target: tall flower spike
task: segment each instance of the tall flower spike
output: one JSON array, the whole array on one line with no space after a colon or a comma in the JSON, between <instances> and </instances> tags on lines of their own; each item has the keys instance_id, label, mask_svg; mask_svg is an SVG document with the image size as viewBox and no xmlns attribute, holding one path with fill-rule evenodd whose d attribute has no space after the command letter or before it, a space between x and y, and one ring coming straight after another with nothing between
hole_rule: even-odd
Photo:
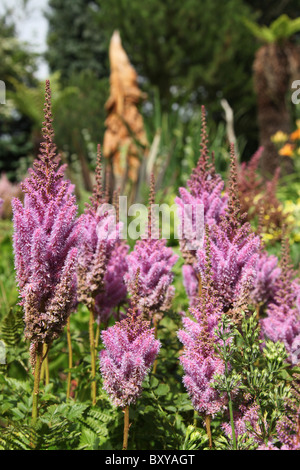
<instances>
[{"instance_id":1,"label":"tall flower spike","mask_svg":"<svg viewBox=\"0 0 300 470\"><path fill-rule=\"evenodd\" d=\"M258 260L256 267L256 275L254 281L253 288L251 292L251 300L255 306L267 305L275 300L276 290L276 284L279 277L281 273L281 270L278 264L278 258L274 255L269 255L266 251L262 251L259 255Z\"/></svg>"},{"instance_id":2,"label":"tall flower spike","mask_svg":"<svg viewBox=\"0 0 300 470\"><path fill-rule=\"evenodd\" d=\"M200 151L200 156L196 167L193 171L187 184L189 191L185 188L179 188L179 192L180 196L175 199L178 209L178 215L180 226L180 231L182 235L180 241L180 247L185 263L183 267L183 275L186 291L191 302L196 298L199 273L197 267L197 259L196 252L201 247L203 239L200 233L201 226L219 224L225 213L227 205L227 195L223 196L222 193L224 186L221 176L216 173L214 165L214 154L210 158L208 150L208 139L206 127L205 108L202 106L202 125Z\"/></svg>"},{"instance_id":3,"label":"tall flower spike","mask_svg":"<svg viewBox=\"0 0 300 470\"><path fill-rule=\"evenodd\" d=\"M183 329L178 332L179 340L184 344L183 355L179 358L185 374L183 378L183 382L188 392L194 407L197 411L206 417L213 416L219 411L225 408L226 403L226 399L220 396L218 392L211 387L215 374L223 374L225 367L223 362L216 354L214 348L214 344L217 340L215 330L221 318L222 312L222 305L218 298L211 282L210 261L207 253L206 266L206 276L202 281L202 291L196 305L190 308L190 313L191 317L187 316L183 317ZM209 245L207 251L209 254Z\"/></svg>"},{"instance_id":4,"label":"tall flower spike","mask_svg":"<svg viewBox=\"0 0 300 470\"><path fill-rule=\"evenodd\" d=\"M260 249L260 239L252 231L249 223L243 223L243 218L240 214L240 205L235 191L236 185L236 161L233 146L231 149L231 171L228 204L226 215L222 216L219 224L214 224L210 230L211 257L213 284L222 304L225 312L240 304L240 300L244 301L246 292L250 292L253 288L256 271L256 266ZM207 235L205 236L203 247L197 251L197 256L198 260L197 269L201 276L205 277L205 271Z\"/></svg>"},{"instance_id":5,"label":"tall flower spike","mask_svg":"<svg viewBox=\"0 0 300 470\"><path fill-rule=\"evenodd\" d=\"M102 338L105 349L100 352L100 369L104 380L103 385L114 405L124 408L136 402L142 390L142 384L153 363L160 349L160 342L154 337L154 329L150 329L150 322L143 319L135 306L128 311L127 317L113 326L102 332Z\"/></svg>"},{"instance_id":6,"label":"tall flower spike","mask_svg":"<svg viewBox=\"0 0 300 470\"><path fill-rule=\"evenodd\" d=\"M173 276L172 269L178 258L178 256L174 254L172 249L166 246L166 239L155 239L151 229L148 225L148 236L144 239L137 240L134 249L128 256L128 271L124 277L129 292L132 296L135 292L136 280L136 274L139 269L139 280L140 278L138 297L139 297L138 306L139 310L143 312L148 312L149 319L152 319L154 314L159 314L167 310L170 306L171 301L174 295L174 287L172 286ZM150 226L152 219L150 214L154 200L154 194L153 190L154 178L152 181L152 187L149 200L151 205L148 210Z\"/></svg>"},{"instance_id":7,"label":"tall flower spike","mask_svg":"<svg viewBox=\"0 0 300 470\"><path fill-rule=\"evenodd\" d=\"M124 241L120 240L116 245L113 250L107 264L103 280L103 288L99 294L95 298L95 315L97 322L106 324L113 313L116 317L116 307L120 307L127 302L127 289L124 280L124 275L126 274L128 267L127 262L128 246Z\"/></svg>"},{"instance_id":8,"label":"tall flower spike","mask_svg":"<svg viewBox=\"0 0 300 470\"><path fill-rule=\"evenodd\" d=\"M148 201L148 237L151 238L153 230L153 226L155 222L154 220L153 207L155 203L155 182L154 175L155 174L151 173L150 180L149 203Z\"/></svg>"},{"instance_id":9,"label":"tall flower spike","mask_svg":"<svg viewBox=\"0 0 300 470\"><path fill-rule=\"evenodd\" d=\"M230 174L228 184L228 207L227 207L223 224L227 231L228 236L233 236L238 230L245 220L246 214L241 214L241 207L239 199L238 186L237 160L234 147L234 144L230 144ZM232 234L228 233L228 230L231 230Z\"/></svg>"},{"instance_id":10,"label":"tall flower spike","mask_svg":"<svg viewBox=\"0 0 300 470\"><path fill-rule=\"evenodd\" d=\"M288 360L295 366L300 360L300 281L295 277L295 273L291 265L289 251L289 242L286 236L282 242L281 274L275 284L275 293L273 302L268 305L266 318L261 319L262 333L268 338L275 342L280 341L285 345L288 355Z\"/></svg>"},{"instance_id":11,"label":"tall flower spike","mask_svg":"<svg viewBox=\"0 0 300 470\"><path fill-rule=\"evenodd\" d=\"M95 178L95 183L92 196L90 198L90 205L93 211L96 212L100 204L104 203L106 198L104 197L103 192L102 175L101 154L101 147L99 143L97 146L97 157L96 161Z\"/></svg>"},{"instance_id":12,"label":"tall flower spike","mask_svg":"<svg viewBox=\"0 0 300 470\"><path fill-rule=\"evenodd\" d=\"M83 230L83 239L80 249L78 267L78 300L86 305L89 311L89 330L91 365L91 391L92 405L96 404L97 397L96 382L96 346L99 336L95 340L94 325L96 319L100 328L101 322L107 323L114 308L120 303L126 295L126 290L123 281L124 274L127 269L127 264L123 258L127 253L128 247L120 240L120 225L117 221L114 207L108 204L107 197L103 195L100 147L98 145L96 176L96 180L90 204L86 206L85 211L81 218Z\"/></svg>"},{"instance_id":13,"label":"tall flower spike","mask_svg":"<svg viewBox=\"0 0 300 470\"><path fill-rule=\"evenodd\" d=\"M121 252L125 254L129 248L124 244L120 249L120 224L117 222L114 207L107 204L106 196L103 192L100 146L98 144L96 175L96 181L90 203L86 205L85 211L81 218L83 229L83 239L79 255L78 278L78 297L80 301L86 304L88 308L94 310L96 296L100 302L98 312L101 305L105 311L106 307L103 303L106 299L108 303L107 307L111 310L112 303L107 297L105 290L105 286L106 282L110 283L110 287L114 290L116 286L114 283L116 279L113 275L115 262ZM121 278L126 270L126 266L123 262L121 269L116 271L116 276L122 284ZM115 249L116 251L114 261L112 257Z\"/></svg>"},{"instance_id":14,"label":"tall flower spike","mask_svg":"<svg viewBox=\"0 0 300 470\"><path fill-rule=\"evenodd\" d=\"M14 217L14 245L15 265L21 301L24 310L25 330L25 335L31 344L31 351L34 352L39 344L44 343L49 344L60 335L75 304L76 298L76 279L77 249L80 237L80 225L76 219L77 207L75 203L75 198L72 194L73 187L68 180L64 180L64 166L59 166L59 158L56 154L53 139L50 84L47 79L46 86L45 120L43 124L43 132L44 140L41 145L40 155L29 172L29 176L22 184L22 189L25 193L24 207L17 198L12 201Z\"/></svg>"},{"instance_id":15,"label":"tall flower spike","mask_svg":"<svg viewBox=\"0 0 300 470\"><path fill-rule=\"evenodd\" d=\"M190 189L192 193L198 193L197 188L206 180L209 163L208 140L207 128L206 119L206 111L204 105L201 108L201 133L200 152L200 156L198 160L197 164L191 175L189 180L187 184Z\"/></svg>"}]
</instances>

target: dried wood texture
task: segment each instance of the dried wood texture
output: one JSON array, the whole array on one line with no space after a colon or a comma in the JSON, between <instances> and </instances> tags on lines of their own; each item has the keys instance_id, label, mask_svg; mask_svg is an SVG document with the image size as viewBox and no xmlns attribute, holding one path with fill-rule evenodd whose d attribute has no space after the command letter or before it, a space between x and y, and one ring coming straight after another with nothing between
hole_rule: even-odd
<instances>
[{"instance_id":1,"label":"dried wood texture","mask_svg":"<svg viewBox=\"0 0 300 470\"><path fill-rule=\"evenodd\" d=\"M141 92L137 84L137 74L130 62L122 46L121 39L119 34L116 30L111 39L109 53L111 71L110 80L110 96L105 105L108 115L106 121L106 130L104 135L103 150L104 156L110 160L112 167L114 183L114 188L123 191L128 180L136 187L141 163L139 155L147 156L148 152L148 144L144 127L143 119L137 108L137 104L143 99L145 99L145 94Z\"/></svg>"}]
</instances>

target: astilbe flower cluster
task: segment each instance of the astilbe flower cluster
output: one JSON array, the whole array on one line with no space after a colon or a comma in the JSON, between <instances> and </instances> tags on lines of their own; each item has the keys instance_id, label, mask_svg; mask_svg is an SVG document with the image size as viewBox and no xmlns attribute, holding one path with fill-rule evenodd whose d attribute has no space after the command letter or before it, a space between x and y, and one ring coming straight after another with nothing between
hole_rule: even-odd
<instances>
[{"instance_id":1,"label":"astilbe flower cluster","mask_svg":"<svg viewBox=\"0 0 300 470\"><path fill-rule=\"evenodd\" d=\"M260 147L253 155L249 161L250 162L242 162L238 169L238 184L239 198L241 206L241 212L247 214L247 220L249 221L256 215L258 215L259 208L256 201L260 193L263 192L264 185L264 181L261 175L259 174L258 169L260 161L263 151L263 147Z\"/></svg>"},{"instance_id":2,"label":"astilbe flower cluster","mask_svg":"<svg viewBox=\"0 0 300 470\"><path fill-rule=\"evenodd\" d=\"M262 445L263 441L262 437L260 435L261 433L259 425L259 405L256 404L248 405L241 404L239 408L238 412L234 413L234 425L236 437L242 436L246 434L250 437L252 437L254 442L258 444ZM232 428L230 422L222 423L222 428L228 437L232 438ZM267 429L267 424L265 421L265 429Z\"/></svg>"},{"instance_id":3,"label":"astilbe flower cluster","mask_svg":"<svg viewBox=\"0 0 300 470\"><path fill-rule=\"evenodd\" d=\"M77 207L75 203L75 198L72 194L73 188L69 181L64 179L64 172L65 166L59 166L59 161L53 139L50 84L47 80L46 85L45 121L42 128L44 140L41 145L40 155L34 163L33 168L29 170L29 176L22 184L22 190L25 194L24 205L16 198L12 200L14 231L13 237L16 275L21 299L21 303L24 309L25 335L31 344L31 350L33 358L35 349L39 343L51 343L61 332L76 302L76 275L78 247L80 236L80 225L76 219Z\"/></svg>"},{"instance_id":4,"label":"astilbe flower cluster","mask_svg":"<svg viewBox=\"0 0 300 470\"><path fill-rule=\"evenodd\" d=\"M233 146L231 150L231 176L227 193L222 194L224 184L220 176L216 174L213 164L209 160L205 119L202 128L202 139L200 159L188 182L190 192L180 187L181 198L176 198L179 218L181 225L181 231L186 235L197 233L195 225L197 207L203 206L203 220L198 219L203 225L208 224L211 229L211 240L213 256L213 266L215 287L220 293L225 310L249 289L250 299L255 305L265 304L271 301L275 292L275 282L280 273L277 258L262 250L262 244L252 231L250 225L246 220L248 215L243 212L245 200L240 201L241 181L245 182L249 190L258 191L262 183L256 172L261 153L261 148L256 152L248 166L242 164L243 171L238 171ZM192 235L189 239L181 239L181 249L185 262L182 269L184 286L192 307L197 301L205 257L205 237L198 233L198 239L194 240ZM186 210L186 207L192 207L193 211Z\"/></svg>"},{"instance_id":5,"label":"astilbe flower cluster","mask_svg":"<svg viewBox=\"0 0 300 470\"><path fill-rule=\"evenodd\" d=\"M207 252L206 265L206 282L202 287L201 296L198 296L198 304L189 308L190 316L183 317L183 329L178 332L179 340L183 343L184 347L180 360L182 366L184 370L183 382L191 399L194 409L204 416L213 416L226 407L226 397L220 396L219 392L212 387L214 380L216 374L224 374L225 366L221 358L216 354L214 345L218 340L215 330L220 322L222 313L222 305L213 287L211 276L210 256Z\"/></svg>"},{"instance_id":6,"label":"astilbe flower cluster","mask_svg":"<svg viewBox=\"0 0 300 470\"><path fill-rule=\"evenodd\" d=\"M256 276L255 276L253 289L250 294L252 303L256 306L267 305L273 301L276 293L276 283L281 273L281 270L278 264L278 258L274 255L270 255L265 251L262 250L259 255L258 260L256 266Z\"/></svg>"},{"instance_id":7,"label":"astilbe flower cluster","mask_svg":"<svg viewBox=\"0 0 300 470\"><path fill-rule=\"evenodd\" d=\"M285 212L282 204L276 196L280 174L280 168L277 168L271 180L266 182L259 172L259 165L261 157L263 153L263 147L260 147L252 157L248 163L243 162L240 166L238 172L238 189L242 212L247 214L247 220L249 221L261 218L262 228L263 233L268 237L268 240L273 242L282 238L282 228L286 225L289 214Z\"/></svg>"},{"instance_id":8,"label":"astilbe flower cluster","mask_svg":"<svg viewBox=\"0 0 300 470\"><path fill-rule=\"evenodd\" d=\"M257 204L260 212L262 212L262 232L270 243L274 243L279 240L281 241L288 226L290 214L284 210L284 206L277 196L277 191L280 174L280 168L277 168L272 179L272 180L266 182L264 192L260 199L258 199Z\"/></svg>"},{"instance_id":9,"label":"astilbe flower cluster","mask_svg":"<svg viewBox=\"0 0 300 470\"><path fill-rule=\"evenodd\" d=\"M300 361L300 287L299 280L295 278L295 273L290 263L288 238L284 238L283 243L281 266L281 274L275 285L276 291L273 302L268 305L266 318L261 319L262 334L274 342L281 341L285 346L289 356L288 359L294 365Z\"/></svg>"},{"instance_id":10,"label":"astilbe flower cluster","mask_svg":"<svg viewBox=\"0 0 300 470\"><path fill-rule=\"evenodd\" d=\"M210 229L210 242L212 273L213 285L223 305L224 312L230 309L241 299L246 300L254 286L254 279L256 275L256 266L260 249L260 239L252 231L249 223L243 221L244 217L240 212L240 206L238 198L236 172L236 157L235 157L233 146L231 148L231 173L229 182L228 199L228 205L225 216L222 217L220 223L213 225ZM206 244L204 239L203 247L197 251L198 263L197 267L200 274L201 279L205 279Z\"/></svg>"},{"instance_id":11,"label":"astilbe flower cluster","mask_svg":"<svg viewBox=\"0 0 300 470\"><path fill-rule=\"evenodd\" d=\"M134 250L127 256L128 270L124 277L129 292L132 296L135 291L137 271L139 274L139 284L137 308L145 314L149 319L153 319L153 316L160 314L169 308L175 292L174 286L172 286L173 276L172 269L179 257L173 252L172 248L166 246L166 239L155 238L151 230L152 224L151 210L154 202L154 182L152 178L149 202L148 235L144 238L139 240L135 243Z\"/></svg>"},{"instance_id":12,"label":"astilbe flower cluster","mask_svg":"<svg viewBox=\"0 0 300 470\"><path fill-rule=\"evenodd\" d=\"M107 265L103 280L103 289L95 298L95 316L98 321L106 324L114 311L115 308L120 306L126 302L127 294L127 288L124 280L124 276L128 269L127 259L128 245L122 241L119 241L112 252Z\"/></svg>"},{"instance_id":13,"label":"astilbe flower cluster","mask_svg":"<svg viewBox=\"0 0 300 470\"><path fill-rule=\"evenodd\" d=\"M111 311L115 307L125 299L127 293L123 278L127 268L126 255L128 250L128 246L120 237L121 224L116 222L116 212L114 208L108 204L107 197L103 190L102 185L101 163L100 146L98 146L96 176L96 181L90 203L86 207L84 214L81 217L82 229L83 233L78 262L78 300L86 305L89 309L94 311L95 316L101 321L106 322Z\"/></svg>"},{"instance_id":14,"label":"astilbe flower cluster","mask_svg":"<svg viewBox=\"0 0 300 470\"><path fill-rule=\"evenodd\" d=\"M102 330L102 339L105 349L100 352L100 368L103 379L103 385L114 405L124 408L136 402L142 391L142 384L155 360L158 354L160 348L160 344L159 340L155 339L154 329L150 327L150 322L143 319L143 316L135 306L129 309L126 317L122 320L106 330Z\"/></svg>"},{"instance_id":15,"label":"astilbe flower cluster","mask_svg":"<svg viewBox=\"0 0 300 470\"><path fill-rule=\"evenodd\" d=\"M179 190L180 197L176 197L175 202L177 205L177 209L179 221L180 241L180 247L185 263L182 270L183 274L184 284L188 296L191 302L197 298L197 287L199 278L196 266L197 262L196 252L201 246L203 239L203 232L206 224L211 226L220 222L221 218L225 213L227 205L227 194L223 195L224 183L220 175L216 173L214 165L214 154L210 155L208 149L208 141L205 112L205 108L202 106L202 126L201 135L200 156L197 165L193 171L187 183L188 189L181 187ZM201 234L201 229L200 224L203 230Z\"/></svg>"}]
</instances>

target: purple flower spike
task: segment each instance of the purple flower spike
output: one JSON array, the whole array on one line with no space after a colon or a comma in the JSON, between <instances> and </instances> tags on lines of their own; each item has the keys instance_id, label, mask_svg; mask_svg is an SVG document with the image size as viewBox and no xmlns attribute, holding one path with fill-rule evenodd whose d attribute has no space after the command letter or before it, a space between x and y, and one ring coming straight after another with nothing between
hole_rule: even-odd
<instances>
[{"instance_id":1,"label":"purple flower spike","mask_svg":"<svg viewBox=\"0 0 300 470\"><path fill-rule=\"evenodd\" d=\"M274 299L268 306L267 313L267 317L261 320L262 333L268 338L275 342L280 341L284 343L288 354L288 359L293 365L297 365L300 360L300 287L299 280L295 278L295 273L290 264L288 239L283 240L281 267L281 274L275 284L275 292Z\"/></svg>"},{"instance_id":2,"label":"purple flower spike","mask_svg":"<svg viewBox=\"0 0 300 470\"><path fill-rule=\"evenodd\" d=\"M225 369L224 363L216 354L214 348L214 344L217 340L214 330L217 326L221 318L222 310L222 305L211 291L210 291L198 300L198 306L189 309L192 318L188 317L183 318L183 329L178 332L179 340L183 343L184 347L183 353L180 358L181 365L183 366L184 372L183 382L191 399L194 409L207 416L214 416L216 413L225 408L226 403L226 399L219 394L212 386L215 374L223 374Z\"/></svg>"},{"instance_id":3,"label":"purple flower spike","mask_svg":"<svg viewBox=\"0 0 300 470\"><path fill-rule=\"evenodd\" d=\"M234 305L242 297L246 295L246 289L250 293L253 289L257 263L261 247L260 238L253 233L249 223L243 223L244 216L240 214L240 206L237 196L237 192L236 159L233 146L231 148L231 170L229 188L228 206L226 210L226 215L222 218L220 223L213 226L210 231L211 261L213 285L223 305L224 311L226 311ZM203 247L197 251L198 263L197 267L202 279L205 279L205 268L207 236L206 235Z\"/></svg>"},{"instance_id":4,"label":"purple flower spike","mask_svg":"<svg viewBox=\"0 0 300 470\"><path fill-rule=\"evenodd\" d=\"M154 362L160 348L160 342L154 338L154 329L149 328L150 322L143 320L141 315L134 309L129 311L128 315L125 319L106 330L102 331L102 340L106 350L100 351L100 368L104 381L103 387L107 392L111 399L114 405L124 408L129 405L136 402L142 390L142 383Z\"/></svg>"},{"instance_id":5,"label":"purple flower spike","mask_svg":"<svg viewBox=\"0 0 300 470\"><path fill-rule=\"evenodd\" d=\"M172 249L166 246L166 239L154 240L149 238L146 240L138 240L135 245L134 249L128 256L128 273L125 274L125 280L129 293L134 294L135 280L138 269L140 273L140 286L138 294L138 306L139 310L148 311L151 319L154 314L167 310L174 295L174 288L171 284L173 280L173 276L172 269L178 258L178 256L174 254Z\"/></svg>"},{"instance_id":6,"label":"purple flower spike","mask_svg":"<svg viewBox=\"0 0 300 470\"><path fill-rule=\"evenodd\" d=\"M184 284L189 298L193 305L194 299L193 290L197 296L198 290L195 286L194 280L199 278L199 272L197 266L197 250L202 248L204 230L205 225L211 226L219 224L225 215L228 202L228 198L227 194L223 195L224 183L220 175L215 172L214 163L214 155L209 156L205 112L205 107L202 107L201 153L196 167L193 171L187 184L189 189L183 188L178 189L180 196L175 199L178 209L178 215L180 226L181 239L180 240L180 247L185 263L183 267ZM203 232L200 234L200 225L202 226ZM188 285L189 280L193 283Z\"/></svg>"},{"instance_id":7,"label":"purple flower spike","mask_svg":"<svg viewBox=\"0 0 300 470\"><path fill-rule=\"evenodd\" d=\"M78 272L78 297L79 301L84 303L89 309L93 311L97 319L106 323L114 307L122 303L126 298L127 292L123 277L127 270L127 266L126 255L128 251L128 245L120 239L121 223L116 223L116 212L114 207L108 204L107 196L103 194L102 186L100 145L98 145L96 175L96 182L90 204L88 204L83 215L81 217L83 228L83 238L80 250Z\"/></svg>"},{"instance_id":8,"label":"purple flower spike","mask_svg":"<svg viewBox=\"0 0 300 470\"><path fill-rule=\"evenodd\" d=\"M103 291L95 297L95 314L98 322L106 324L112 313L115 308L125 302L127 295L127 289L123 279L128 269L127 260L128 246L126 243L120 242L114 249L109 260L104 277L104 284Z\"/></svg>"},{"instance_id":9,"label":"purple flower spike","mask_svg":"<svg viewBox=\"0 0 300 470\"><path fill-rule=\"evenodd\" d=\"M273 300L276 292L276 282L280 275L281 271L280 267L278 265L278 259L275 255L270 255L266 252L264 252L259 255L258 261L256 267L256 275L254 281L254 288L251 294L251 299L255 305L263 304L267 304Z\"/></svg>"},{"instance_id":10,"label":"purple flower spike","mask_svg":"<svg viewBox=\"0 0 300 470\"><path fill-rule=\"evenodd\" d=\"M20 295L25 314L25 337L31 341L31 351L34 351L37 343L50 343L60 335L76 302L76 280L77 256L80 233L80 225L76 219L77 209L75 198L72 194L73 187L69 181L64 179L64 166L59 166L59 160L53 140L52 118L51 111L51 94L49 80L46 84L45 120L43 130L44 141L41 145L41 153L29 172L29 176L22 184L22 189L25 194L24 205L17 199L13 199L12 204L14 216L14 244L15 266Z\"/></svg>"},{"instance_id":11,"label":"purple flower spike","mask_svg":"<svg viewBox=\"0 0 300 470\"><path fill-rule=\"evenodd\" d=\"M189 309L190 315L183 318L183 329L178 332L179 340L183 343L184 347L180 360L184 370L183 382L188 392L195 410L207 416L213 416L219 411L224 409L226 405L226 397L221 395L212 386L216 374L223 374L225 369L224 361L216 354L214 346L218 339L215 331L221 319L223 311L223 306L216 292L213 284L211 262L210 245L208 237L205 266L205 279L202 283L201 296L197 296L197 304ZM208 227L206 227L206 233L208 233Z\"/></svg>"},{"instance_id":12,"label":"purple flower spike","mask_svg":"<svg viewBox=\"0 0 300 470\"><path fill-rule=\"evenodd\" d=\"M152 177L149 201L149 229L147 238L137 241L133 250L128 256L128 271L124 277L128 290L131 295L135 294L137 272L139 272L139 286L137 294L138 298L137 303L137 308L141 311L146 312L151 320L155 314L159 314L167 310L170 306L175 290L172 285L173 277L172 269L178 259L178 255L174 254L173 250L166 246L166 240L152 238L151 233L151 208L154 203L154 181Z\"/></svg>"}]
</instances>

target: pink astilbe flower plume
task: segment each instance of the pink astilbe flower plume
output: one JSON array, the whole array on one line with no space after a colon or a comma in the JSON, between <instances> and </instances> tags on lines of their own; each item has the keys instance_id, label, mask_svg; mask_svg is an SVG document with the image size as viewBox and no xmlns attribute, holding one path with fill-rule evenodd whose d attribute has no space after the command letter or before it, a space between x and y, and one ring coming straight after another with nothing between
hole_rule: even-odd
<instances>
[{"instance_id":1,"label":"pink astilbe flower plume","mask_svg":"<svg viewBox=\"0 0 300 470\"><path fill-rule=\"evenodd\" d=\"M289 251L289 244L288 239L286 236L282 242L281 274L275 285L276 292L274 296L274 300L268 305L266 318L261 319L262 333L268 338L274 342L280 341L284 343L288 354L288 360L295 366L300 360L300 286L299 279L295 278L295 273L291 266Z\"/></svg>"},{"instance_id":2,"label":"pink astilbe flower plume","mask_svg":"<svg viewBox=\"0 0 300 470\"><path fill-rule=\"evenodd\" d=\"M104 286L102 291L95 298L95 315L97 320L106 324L115 308L120 306L126 301L127 295L127 288L124 281L124 276L126 273L128 268L127 261L128 245L121 240L116 246L113 251L106 267L106 270L103 281Z\"/></svg>"},{"instance_id":3,"label":"pink astilbe flower plume","mask_svg":"<svg viewBox=\"0 0 300 470\"><path fill-rule=\"evenodd\" d=\"M198 206L203 206L204 218L204 227L207 223L209 226L220 222L221 216L225 214L225 210L227 206L227 195L221 195L224 188L224 183L220 175L216 173L214 165L214 153L210 156L208 150L208 141L206 125L205 109L202 105L202 128L201 133L200 156L197 165L193 171L187 183L189 190L182 188L179 189L180 196L174 200L178 206L178 216L183 227L182 229L183 235L186 231L190 222L191 228L195 233L195 217ZM191 240L187 240L183 237L181 241L183 255L188 258L190 253L192 256L194 250L185 248ZM191 206L191 217L184 211L185 206Z\"/></svg>"},{"instance_id":4,"label":"pink astilbe flower plume","mask_svg":"<svg viewBox=\"0 0 300 470\"><path fill-rule=\"evenodd\" d=\"M133 302L133 306L128 310L127 317L106 330L102 331L102 338L105 349L100 352L100 369L104 380L103 385L114 405L124 408L136 402L142 391L142 384L154 362L158 354L160 348L160 344L159 340L155 339L154 328L150 329L150 322L145 320L135 305L136 295L134 295Z\"/></svg>"},{"instance_id":5,"label":"pink astilbe flower plume","mask_svg":"<svg viewBox=\"0 0 300 470\"><path fill-rule=\"evenodd\" d=\"M44 139L41 145L41 153L29 171L29 176L21 185L22 190L25 194L24 205L17 199L13 199L12 204L13 209L14 233L13 240L14 244L15 266L20 295L25 314L25 337L30 340L32 355L38 344L45 343L49 344L60 335L76 302L76 278L77 256L80 233L80 225L76 219L77 207L75 203L75 198L72 194L73 187L69 181L64 179L64 165L60 166L53 139L50 83L46 80L45 119L42 130Z\"/></svg>"},{"instance_id":6,"label":"pink astilbe flower plume","mask_svg":"<svg viewBox=\"0 0 300 470\"><path fill-rule=\"evenodd\" d=\"M184 188L179 188L179 192L180 196L175 199L178 209L179 227L181 236L180 239L180 248L185 261L183 268L183 273L184 283L190 302L197 301L199 274L197 267L197 258L196 253L198 249L202 247L204 226L207 224L210 226L220 223L221 217L225 215L225 211L227 206L227 195L223 195L224 183L220 175L216 173L214 165L214 154L209 155L207 130L206 126L205 109L202 105L202 122L200 152L200 156L197 165L193 171L187 183L188 189Z\"/></svg>"},{"instance_id":7,"label":"pink astilbe flower plume","mask_svg":"<svg viewBox=\"0 0 300 470\"><path fill-rule=\"evenodd\" d=\"M107 195L103 193L102 183L101 164L100 145L98 145L96 174L96 183L94 187L90 202L86 207L84 214L81 217L83 228L83 237L79 255L78 278L78 297L80 301L87 305L88 308L93 311L98 320L106 322L113 308L123 301L126 297L127 293L123 279L124 275L127 270L127 264L126 257L128 249L128 245L120 238L120 224L116 220L116 212L114 207L108 204Z\"/></svg>"},{"instance_id":8,"label":"pink astilbe flower plume","mask_svg":"<svg viewBox=\"0 0 300 470\"><path fill-rule=\"evenodd\" d=\"M259 255L258 260L256 266L256 275L254 280L253 289L251 293L251 299L254 305L266 305L273 301L275 296L276 290L276 283L280 275L281 270L278 264L278 258L274 255L269 255L267 252L263 251Z\"/></svg>"},{"instance_id":9,"label":"pink astilbe flower plume","mask_svg":"<svg viewBox=\"0 0 300 470\"><path fill-rule=\"evenodd\" d=\"M260 249L260 239L252 231L249 223L244 223L244 217L240 212L240 206L238 198L236 175L236 159L233 146L231 146L231 172L229 181L228 198L228 205L225 215L221 217L220 223L212 226L210 232L212 275L213 283L215 290L221 301L225 312L232 308L239 298L245 297L247 289L250 299L250 293L254 286L254 281L256 274L256 266ZM202 279L205 279L206 237L203 246L197 251L198 263L197 267Z\"/></svg>"},{"instance_id":10,"label":"pink astilbe flower plume","mask_svg":"<svg viewBox=\"0 0 300 470\"><path fill-rule=\"evenodd\" d=\"M234 425L236 437L242 436L247 433L253 440L255 442L263 446L263 441L259 424L259 405L255 404L246 404L248 405L241 404L238 411L234 413ZM226 422L221 425L226 435L232 439L232 428L230 422ZM268 425L265 420L264 426L267 431Z\"/></svg>"},{"instance_id":11,"label":"pink astilbe flower plume","mask_svg":"<svg viewBox=\"0 0 300 470\"><path fill-rule=\"evenodd\" d=\"M208 243L206 258L205 268L206 272L206 282L202 284L202 292L197 305L189 309L191 315L183 317L183 329L178 332L179 340L184 344L184 349L180 359L181 364L184 370L183 382L189 394L194 408L201 414L205 416L213 416L221 410L225 409L226 403L226 398L221 396L212 386L215 374L223 374L225 369L224 363L220 357L215 352L214 344L218 341L215 330L221 318L222 312L222 305L217 296L213 286L211 275L210 248Z\"/></svg>"},{"instance_id":12,"label":"pink astilbe flower plume","mask_svg":"<svg viewBox=\"0 0 300 470\"><path fill-rule=\"evenodd\" d=\"M137 308L146 313L151 320L155 314L159 314L167 310L170 306L175 290L172 285L173 277L172 268L179 258L174 253L172 249L166 246L166 240L154 238L151 231L152 223L152 218L151 214L154 201L154 179L152 178L149 201L148 233L146 238L137 241L133 251L127 256L128 270L124 277L129 292L132 296L135 290L135 280L138 271L139 273L139 286Z\"/></svg>"}]
</instances>

